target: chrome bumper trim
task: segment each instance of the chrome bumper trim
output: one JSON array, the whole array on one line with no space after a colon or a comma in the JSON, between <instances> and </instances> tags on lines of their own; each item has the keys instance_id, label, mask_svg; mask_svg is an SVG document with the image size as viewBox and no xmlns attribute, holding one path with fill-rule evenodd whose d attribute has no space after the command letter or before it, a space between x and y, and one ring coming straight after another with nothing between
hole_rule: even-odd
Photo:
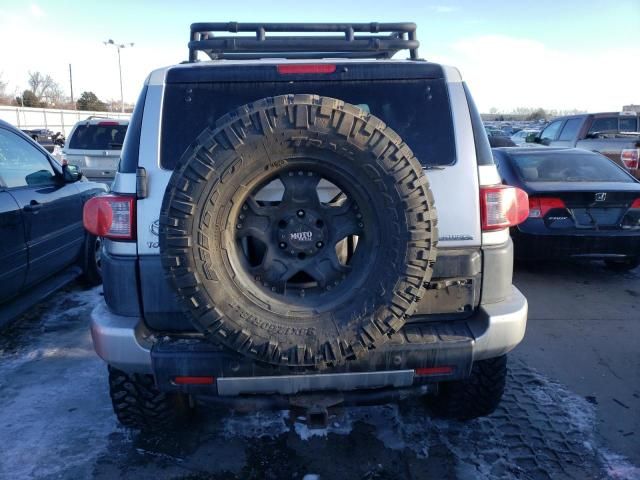
<instances>
[{"instance_id":1,"label":"chrome bumper trim","mask_svg":"<svg viewBox=\"0 0 640 480\"><path fill-rule=\"evenodd\" d=\"M390 387L395 388L412 386L414 375L414 370L396 370L398 371L375 372L361 372L311 375L295 375L250 377L233 377L217 379L218 396L235 396L245 394L268 394L273 393L285 395L292 395L303 392L321 391L325 390L346 391Z\"/></svg>"}]
</instances>

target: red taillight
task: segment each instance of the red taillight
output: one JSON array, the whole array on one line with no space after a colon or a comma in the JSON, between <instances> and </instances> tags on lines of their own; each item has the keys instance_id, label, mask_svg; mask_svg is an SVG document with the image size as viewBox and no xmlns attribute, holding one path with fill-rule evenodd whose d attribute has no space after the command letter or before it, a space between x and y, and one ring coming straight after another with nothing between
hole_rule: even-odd
<instances>
[{"instance_id":1,"label":"red taillight","mask_svg":"<svg viewBox=\"0 0 640 480\"><path fill-rule=\"evenodd\" d=\"M211 376L178 376L173 378L173 383L179 385L209 385L215 383L215 377Z\"/></svg>"},{"instance_id":2,"label":"red taillight","mask_svg":"<svg viewBox=\"0 0 640 480\"><path fill-rule=\"evenodd\" d=\"M636 198L632 203L630 207L632 209L640 209L640 198Z\"/></svg>"},{"instance_id":3,"label":"red taillight","mask_svg":"<svg viewBox=\"0 0 640 480\"><path fill-rule=\"evenodd\" d=\"M119 124L118 122L114 121L102 121L97 124L100 126L118 126Z\"/></svg>"},{"instance_id":4,"label":"red taillight","mask_svg":"<svg viewBox=\"0 0 640 480\"><path fill-rule=\"evenodd\" d=\"M621 160L625 167L630 170L634 170L639 167L640 149L623 149L621 153Z\"/></svg>"},{"instance_id":5,"label":"red taillight","mask_svg":"<svg viewBox=\"0 0 640 480\"><path fill-rule=\"evenodd\" d=\"M85 203L83 211L83 222L85 229L94 235L107 238L116 239L131 240L135 238L135 226L134 222L135 216L135 203L134 196L103 195L91 198Z\"/></svg>"},{"instance_id":6,"label":"red taillight","mask_svg":"<svg viewBox=\"0 0 640 480\"><path fill-rule=\"evenodd\" d=\"M283 65L277 65L277 70L279 74L328 74L336 72L336 64L285 64Z\"/></svg>"},{"instance_id":7,"label":"red taillight","mask_svg":"<svg viewBox=\"0 0 640 480\"><path fill-rule=\"evenodd\" d=\"M414 370L416 376L442 375L450 374L453 373L454 369L452 366L440 366L436 367L432 367L418 368Z\"/></svg>"},{"instance_id":8,"label":"red taillight","mask_svg":"<svg viewBox=\"0 0 640 480\"><path fill-rule=\"evenodd\" d=\"M481 187L480 192L481 223L483 231L496 230L515 226L523 222L527 217L529 213L529 206L527 193L520 189L515 187L504 185L497 185L488 187Z\"/></svg>"},{"instance_id":9,"label":"red taillight","mask_svg":"<svg viewBox=\"0 0 640 480\"><path fill-rule=\"evenodd\" d=\"M565 209L566 206L563 200L559 198L547 197L529 197L529 218L544 218L549 211L553 209Z\"/></svg>"}]
</instances>

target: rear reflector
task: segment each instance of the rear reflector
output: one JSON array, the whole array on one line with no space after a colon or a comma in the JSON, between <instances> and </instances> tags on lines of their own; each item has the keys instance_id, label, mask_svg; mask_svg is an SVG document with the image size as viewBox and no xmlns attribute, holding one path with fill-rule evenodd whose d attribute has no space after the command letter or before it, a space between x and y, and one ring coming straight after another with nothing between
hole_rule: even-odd
<instances>
[{"instance_id":1,"label":"rear reflector","mask_svg":"<svg viewBox=\"0 0 640 480\"><path fill-rule=\"evenodd\" d=\"M640 198L636 198L632 203L630 207L632 209L640 209Z\"/></svg>"},{"instance_id":2,"label":"rear reflector","mask_svg":"<svg viewBox=\"0 0 640 480\"><path fill-rule=\"evenodd\" d=\"M640 149L623 149L621 153L621 160L624 165L627 169L632 170L638 169L639 165L640 153Z\"/></svg>"},{"instance_id":3,"label":"rear reflector","mask_svg":"<svg viewBox=\"0 0 640 480\"><path fill-rule=\"evenodd\" d=\"M135 213L134 208L135 204L133 196L107 195L92 197L85 203L83 211L83 222L85 229L94 235L107 238L114 239L132 240L135 239L135 224L134 226Z\"/></svg>"},{"instance_id":4,"label":"rear reflector","mask_svg":"<svg viewBox=\"0 0 640 480\"><path fill-rule=\"evenodd\" d=\"M494 185L496 186L481 187L480 193L481 222L483 231L496 230L515 226L523 222L529 214L529 206L527 193L520 189L515 187L504 185Z\"/></svg>"},{"instance_id":5,"label":"rear reflector","mask_svg":"<svg viewBox=\"0 0 640 480\"><path fill-rule=\"evenodd\" d=\"M529 218L544 218L549 211L553 209L565 209L566 207L564 202L562 199L549 197L529 197Z\"/></svg>"},{"instance_id":6,"label":"rear reflector","mask_svg":"<svg viewBox=\"0 0 640 480\"><path fill-rule=\"evenodd\" d=\"M113 121L103 121L98 123L99 126L118 126L119 124L119 122Z\"/></svg>"},{"instance_id":7,"label":"rear reflector","mask_svg":"<svg viewBox=\"0 0 640 480\"><path fill-rule=\"evenodd\" d=\"M418 376L441 375L444 375L453 373L454 369L452 366L440 366L436 367L420 368L415 369L415 375Z\"/></svg>"},{"instance_id":8,"label":"rear reflector","mask_svg":"<svg viewBox=\"0 0 640 480\"><path fill-rule=\"evenodd\" d=\"M215 383L215 377L211 376L178 376L173 379L173 383L179 385L207 385Z\"/></svg>"},{"instance_id":9,"label":"rear reflector","mask_svg":"<svg viewBox=\"0 0 640 480\"><path fill-rule=\"evenodd\" d=\"M277 70L279 74L328 74L336 72L336 65L332 64L286 64L284 65L277 65Z\"/></svg>"}]
</instances>

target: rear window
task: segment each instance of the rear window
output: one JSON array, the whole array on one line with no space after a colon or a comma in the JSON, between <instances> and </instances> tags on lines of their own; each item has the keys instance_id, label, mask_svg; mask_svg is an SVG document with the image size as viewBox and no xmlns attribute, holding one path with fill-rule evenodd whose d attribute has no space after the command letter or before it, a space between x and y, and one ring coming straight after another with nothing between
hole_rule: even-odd
<instances>
[{"instance_id":1,"label":"rear window","mask_svg":"<svg viewBox=\"0 0 640 480\"><path fill-rule=\"evenodd\" d=\"M574 152L570 151L562 152L557 151L544 153L510 153L515 169L520 177L526 182L634 182L632 178L606 157L588 152Z\"/></svg>"},{"instance_id":2,"label":"rear window","mask_svg":"<svg viewBox=\"0 0 640 480\"><path fill-rule=\"evenodd\" d=\"M595 133L614 132L618 132L618 116L614 117L606 117L596 118L593 122L590 128L588 133L595 134Z\"/></svg>"},{"instance_id":3,"label":"rear window","mask_svg":"<svg viewBox=\"0 0 640 480\"><path fill-rule=\"evenodd\" d=\"M638 123L638 118L630 116L628 117L620 117L619 124L619 130L622 132L639 132Z\"/></svg>"},{"instance_id":4,"label":"rear window","mask_svg":"<svg viewBox=\"0 0 640 480\"><path fill-rule=\"evenodd\" d=\"M214 124L217 119L233 109L263 98L279 95L301 93L333 97L358 106L380 118L403 138L423 165L430 166L450 165L455 163L455 146L452 120L446 84L443 79L433 80L419 80L357 81L323 82L314 81L243 83L236 82L167 84L163 106L161 152L161 166L166 169L173 169L189 145L206 127Z\"/></svg>"},{"instance_id":5,"label":"rear window","mask_svg":"<svg viewBox=\"0 0 640 480\"><path fill-rule=\"evenodd\" d=\"M69 149L92 150L121 150L127 129L127 125L93 125L79 125L75 130L69 142Z\"/></svg>"}]
</instances>

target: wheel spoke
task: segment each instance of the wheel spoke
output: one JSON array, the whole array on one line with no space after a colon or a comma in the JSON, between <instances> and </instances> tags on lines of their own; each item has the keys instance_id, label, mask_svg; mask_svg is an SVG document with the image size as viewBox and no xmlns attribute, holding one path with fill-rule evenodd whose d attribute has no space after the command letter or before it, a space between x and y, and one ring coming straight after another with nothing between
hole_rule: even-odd
<instances>
[{"instance_id":1,"label":"wheel spoke","mask_svg":"<svg viewBox=\"0 0 640 480\"><path fill-rule=\"evenodd\" d=\"M250 197L246 201L236 223L237 238L249 237L253 237L258 239L266 244L269 240L269 231L271 224L271 217L275 212L273 207L261 207L254 199Z\"/></svg>"},{"instance_id":2,"label":"wheel spoke","mask_svg":"<svg viewBox=\"0 0 640 480\"><path fill-rule=\"evenodd\" d=\"M339 207L325 207L324 210L330 218L329 223L331 242L334 245L348 236L361 233L364 225L360 214L355 211L353 202L348 199Z\"/></svg>"},{"instance_id":3,"label":"wheel spoke","mask_svg":"<svg viewBox=\"0 0 640 480\"><path fill-rule=\"evenodd\" d=\"M317 282L319 287L324 288L328 286L336 285L351 271L351 267L340 263L335 252L335 249L328 247L326 253L318 257L303 269L308 274Z\"/></svg>"},{"instance_id":4,"label":"wheel spoke","mask_svg":"<svg viewBox=\"0 0 640 480\"><path fill-rule=\"evenodd\" d=\"M270 287L275 287L279 290L282 290L286 281L293 276L296 272L292 270L290 262L283 260L279 255L274 253L272 249L268 249L263 259L261 264L250 269L251 273L254 275L255 280L267 285Z\"/></svg>"},{"instance_id":5,"label":"wheel spoke","mask_svg":"<svg viewBox=\"0 0 640 480\"><path fill-rule=\"evenodd\" d=\"M317 187L320 180L320 176L310 172L302 172L302 175L298 174L301 172L289 172L281 175L279 177L285 188L282 201L282 206L290 205L291 203L301 207L309 207L316 208L320 207L320 203L317 191Z\"/></svg>"}]
</instances>

